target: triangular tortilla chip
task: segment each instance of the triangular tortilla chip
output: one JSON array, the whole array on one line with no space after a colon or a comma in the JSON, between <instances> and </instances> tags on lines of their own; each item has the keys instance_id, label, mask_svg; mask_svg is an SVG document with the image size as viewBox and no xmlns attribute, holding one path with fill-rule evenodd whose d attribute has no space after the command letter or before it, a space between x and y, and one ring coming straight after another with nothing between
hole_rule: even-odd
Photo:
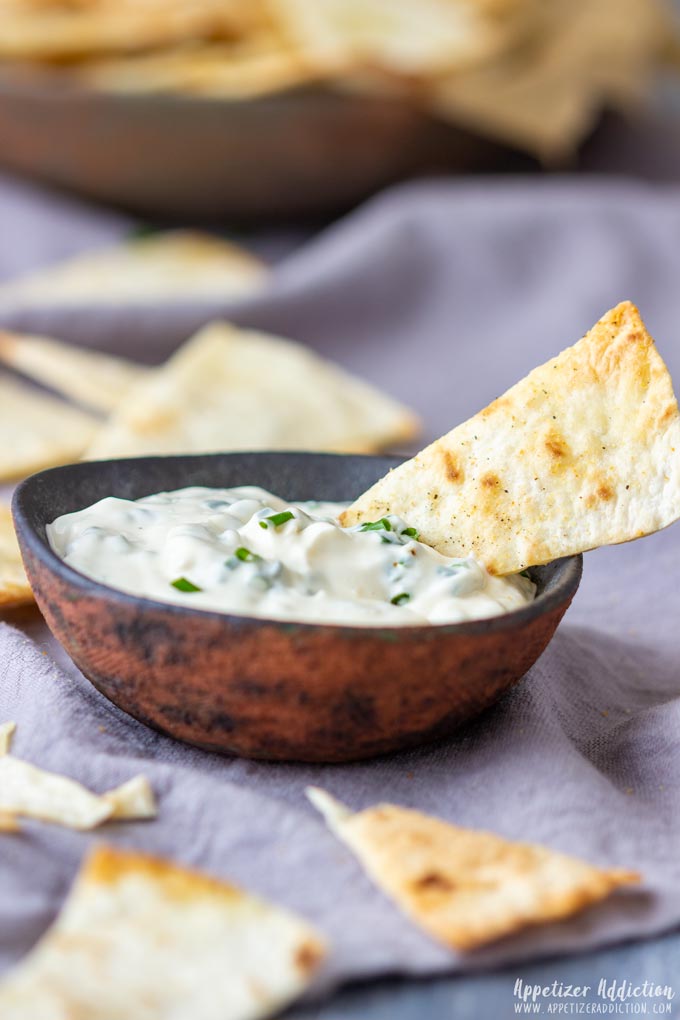
<instances>
[{"instance_id":1,"label":"triangular tortilla chip","mask_svg":"<svg viewBox=\"0 0 680 1020\"><path fill-rule=\"evenodd\" d=\"M408 409L299 344L259 333L240 330L226 323L213 323L198 333L165 364L132 390L86 452L89 458L257 449L343 451L369 452L411 438L417 421Z\"/></svg>"},{"instance_id":2,"label":"triangular tortilla chip","mask_svg":"<svg viewBox=\"0 0 680 1020\"><path fill-rule=\"evenodd\" d=\"M39 391L22 385L6 376L0 376L0 481L11 480L44 468L77 460L90 443L100 423L93 417L84 412Z\"/></svg>"},{"instance_id":3,"label":"triangular tortilla chip","mask_svg":"<svg viewBox=\"0 0 680 1020\"><path fill-rule=\"evenodd\" d=\"M129 389L147 375L150 369L121 358L78 347L47 337L24 335L0 331L0 361L11 368L55 391L79 404L94 410L109 412L115 408Z\"/></svg>"},{"instance_id":4,"label":"triangular tortilla chip","mask_svg":"<svg viewBox=\"0 0 680 1020\"><path fill-rule=\"evenodd\" d=\"M24 570L20 552L9 507L0 505L0 608L12 608L34 602L33 594Z\"/></svg>"},{"instance_id":5,"label":"triangular tortilla chip","mask_svg":"<svg viewBox=\"0 0 680 1020\"><path fill-rule=\"evenodd\" d=\"M36 1020L49 1017L79 1017L96 1020L149 1020L166 1017L176 1020L253 1020L272 1015L303 992L324 954L324 946L310 926L294 915L227 884L160 859L103 846L96 849L85 862L57 921L24 961L0 984L0 1016L5 1020Z\"/></svg>"},{"instance_id":6,"label":"triangular tortilla chip","mask_svg":"<svg viewBox=\"0 0 680 1020\"><path fill-rule=\"evenodd\" d=\"M262 286L267 274L266 265L240 247L210 235L187 231L173 231L134 238L107 249L89 252L0 285L0 307L27 307L43 306L140 304L229 299L250 293Z\"/></svg>"},{"instance_id":7,"label":"triangular tortilla chip","mask_svg":"<svg viewBox=\"0 0 680 1020\"><path fill-rule=\"evenodd\" d=\"M670 377L635 307L626 301L611 311L579 342L533 372L482 411L373 485L340 518L346 526L396 513L419 531L421 540L447 556L475 556L491 573L506 574L604 545L629 541L664 528L680 517L680 416Z\"/></svg>"},{"instance_id":8,"label":"triangular tortilla chip","mask_svg":"<svg viewBox=\"0 0 680 1020\"><path fill-rule=\"evenodd\" d=\"M488 832L460 828L420 812L384 803L354 814L320 788L308 788L309 799L321 811L334 833L351 848L375 883L417 924L434 938L457 950L472 950L528 926L562 920L607 897L615 888L639 881L637 873L619 869L602 870L587 863L542 846L512 842Z\"/></svg>"}]
</instances>

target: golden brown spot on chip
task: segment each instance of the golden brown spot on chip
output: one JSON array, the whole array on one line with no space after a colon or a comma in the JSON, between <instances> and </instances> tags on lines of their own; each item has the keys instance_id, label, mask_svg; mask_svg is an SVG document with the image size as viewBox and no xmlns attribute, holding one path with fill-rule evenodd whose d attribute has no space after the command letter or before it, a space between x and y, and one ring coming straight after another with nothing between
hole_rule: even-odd
<instances>
[{"instance_id":1,"label":"golden brown spot on chip","mask_svg":"<svg viewBox=\"0 0 680 1020\"><path fill-rule=\"evenodd\" d=\"M500 487L501 483L497 475L492 472L489 472L481 477L480 481L482 486L489 488L493 488Z\"/></svg>"},{"instance_id":2,"label":"golden brown spot on chip","mask_svg":"<svg viewBox=\"0 0 680 1020\"><path fill-rule=\"evenodd\" d=\"M570 452L568 445L560 433L555 430L551 430L547 435L545 441L545 446L552 458L559 459L559 460L567 458Z\"/></svg>"},{"instance_id":3,"label":"golden brown spot on chip","mask_svg":"<svg viewBox=\"0 0 680 1020\"><path fill-rule=\"evenodd\" d=\"M321 959L323 954L320 946L311 942L307 942L298 947L295 953L294 960L295 966L303 973L307 973L313 970L317 965Z\"/></svg>"},{"instance_id":4,"label":"golden brown spot on chip","mask_svg":"<svg viewBox=\"0 0 680 1020\"><path fill-rule=\"evenodd\" d=\"M613 489L605 482L600 485L597 490L597 495L601 500L606 501L613 499L615 497L615 493Z\"/></svg>"},{"instance_id":5,"label":"golden brown spot on chip","mask_svg":"<svg viewBox=\"0 0 680 1020\"><path fill-rule=\"evenodd\" d=\"M462 466L456 459L451 452L447 450L443 450L441 454L447 479L452 482L463 482L465 476Z\"/></svg>"},{"instance_id":6,"label":"golden brown spot on chip","mask_svg":"<svg viewBox=\"0 0 680 1020\"><path fill-rule=\"evenodd\" d=\"M109 846L99 846L92 852L84 870L85 877L95 883L112 885L125 879L129 874L142 875L151 880L162 884L166 896L177 901L185 901L204 896L232 901L241 899L243 894L239 889L227 883L147 854L119 850Z\"/></svg>"},{"instance_id":7,"label":"golden brown spot on chip","mask_svg":"<svg viewBox=\"0 0 680 1020\"><path fill-rule=\"evenodd\" d=\"M429 872L414 881L413 886L417 891L434 890L441 892L452 892L456 886L447 877L438 872Z\"/></svg>"}]
</instances>

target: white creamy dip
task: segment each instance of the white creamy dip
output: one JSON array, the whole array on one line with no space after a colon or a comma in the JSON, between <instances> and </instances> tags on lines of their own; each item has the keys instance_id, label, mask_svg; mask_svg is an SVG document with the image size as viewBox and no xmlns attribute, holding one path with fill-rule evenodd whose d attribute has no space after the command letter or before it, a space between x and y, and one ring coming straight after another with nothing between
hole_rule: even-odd
<instances>
[{"instance_id":1,"label":"white creamy dip","mask_svg":"<svg viewBox=\"0 0 680 1020\"><path fill-rule=\"evenodd\" d=\"M473 558L452 559L417 541L416 533L396 515L344 529L336 519L346 504L311 502L291 504L259 488L247 486L229 489L192 487L148 496L134 502L110 496L89 507L57 518L46 530L51 547L68 564L97 581L132 594L206 610L284 620L375 626L395 626L450 623L495 616L524 606L534 598L535 586L526 576L492 577Z\"/></svg>"}]
</instances>

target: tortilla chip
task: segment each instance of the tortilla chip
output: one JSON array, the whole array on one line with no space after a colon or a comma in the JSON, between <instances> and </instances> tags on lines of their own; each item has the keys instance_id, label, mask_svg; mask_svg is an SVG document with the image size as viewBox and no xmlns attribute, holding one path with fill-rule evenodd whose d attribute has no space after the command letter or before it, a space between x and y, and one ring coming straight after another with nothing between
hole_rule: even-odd
<instances>
[{"instance_id":1,"label":"tortilla chip","mask_svg":"<svg viewBox=\"0 0 680 1020\"><path fill-rule=\"evenodd\" d=\"M619 887L640 881L639 874L621 869L604 870L542 846L512 842L489 832L460 828L420 812L384 803L354 814L321 789L308 788L308 797L324 816L333 832L350 847L375 883L417 924L436 940L460 951L472 950L532 925L560 921L602 900Z\"/></svg>"},{"instance_id":2,"label":"tortilla chip","mask_svg":"<svg viewBox=\"0 0 680 1020\"><path fill-rule=\"evenodd\" d=\"M36 1020L40 1017L82 1017L91 1020L145 1020L170 1016L175 1020L251 1020L274 1014L304 991L325 952L324 946L312 928L300 918L223 882L160 859L101 845L87 857L56 923L0 987L0 1014L4 1020Z\"/></svg>"},{"instance_id":3,"label":"tortilla chip","mask_svg":"<svg viewBox=\"0 0 680 1020\"><path fill-rule=\"evenodd\" d=\"M9 507L0 505L0 609L12 608L34 602L33 594L24 570L20 552Z\"/></svg>"},{"instance_id":4,"label":"tortilla chip","mask_svg":"<svg viewBox=\"0 0 680 1020\"><path fill-rule=\"evenodd\" d=\"M102 799L112 805L113 810L109 818L117 820L138 820L155 818L157 814L157 808L155 798L149 781L142 775L137 775L125 783L103 794Z\"/></svg>"},{"instance_id":5,"label":"tortilla chip","mask_svg":"<svg viewBox=\"0 0 680 1020\"><path fill-rule=\"evenodd\" d=\"M431 76L488 59L507 44L513 17L527 4L518 0L500 5L471 0L453 3L448 0L422 0L417 5L405 0L270 0L270 4L289 40L309 62L323 68L341 72L363 67L381 69L390 73L411 76Z\"/></svg>"},{"instance_id":6,"label":"tortilla chip","mask_svg":"<svg viewBox=\"0 0 680 1020\"><path fill-rule=\"evenodd\" d=\"M7 59L42 61L69 60L94 53L133 52L151 47L183 42L189 39L229 38L248 28L251 21L248 10L251 5L232 0L151 0L119 0L115 4L91 3L69 9L69 5L32 5L22 1L1 4L2 30L0 34L0 56Z\"/></svg>"},{"instance_id":7,"label":"tortilla chip","mask_svg":"<svg viewBox=\"0 0 680 1020\"><path fill-rule=\"evenodd\" d=\"M199 332L165 364L132 390L86 452L90 459L148 454L194 453L227 450L312 450L369 452L413 437L417 420L406 408L297 343L268 335L242 330L226 323L213 323Z\"/></svg>"},{"instance_id":8,"label":"tortilla chip","mask_svg":"<svg viewBox=\"0 0 680 1020\"><path fill-rule=\"evenodd\" d=\"M6 376L0 376L0 481L11 480L42 469L78 459L91 441L100 423L95 418L50 396L21 384Z\"/></svg>"},{"instance_id":9,"label":"tortilla chip","mask_svg":"<svg viewBox=\"0 0 680 1020\"><path fill-rule=\"evenodd\" d=\"M237 246L214 236L191 231L173 231L133 238L110 248L89 252L4 283L0 285L0 305L15 307L83 305L149 304L157 302L183 302L232 299L257 291L266 279L267 269L261 261Z\"/></svg>"},{"instance_id":10,"label":"tortilla chip","mask_svg":"<svg viewBox=\"0 0 680 1020\"><path fill-rule=\"evenodd\" d=\"M0 757L9 753L11 746L13 736L16 729L16 723L11 720L0 725Z\"/></svg>"},{"instance_id":11,"label":"tortilla chip","mask_svg":"<svg viewBox=\"0 0 680 1020\"><path fill-rule=\"evenodd\" d=\"M149 373L149 369L125 359L78 347L48 337L24 335L0 331L0 362L83 406L96 411L109 412L118 405L126 392Z\"/></svg>"},{"instance_id":12,"label":"tortilla chip","mask_svg":"<svg viewBox=\"0 0 680 1020\"><path fill-rule=\"evenodd\" d=\"M535 153L542 159L555 162L569 154L592 127L608 97L624 105L645 92L662 43L673 31L661 5L644 0L588 0L576 4L571 0L554 0L533 11L525 44L510 49L498 59L433 81L428 95L433 111L460 125Z\"/></svg>"},{"instance_id":13,"label":"tortilla chip","mask_svg":"<svg viewBox=\"0 0 680 1020\"><path fill-rule=\"evenodd\" d=\"M88 790L80 784L63 776L40 769L26 762L7 754L0 758L0 811L55 823L71 828L85 830L94 828L112 815L114 806Z\"/></svg>"},{"instance_id":14,"label":"tortilla chip","mask_svg":"<svg viewBox=\"0 0 680 1020\"><path fill-rule=\"evenodd\" d=\"M626 301L608 313L581 341L534 371L481 412L440 439L375 484L340 517L345 526L395 513L420 532L421 540L448 556L474 556L493 574L507 574L604 545L630 541L666 527L680 517L680 415L667 370L635 307Z\"/></svg>"},{"instance_id":15,"label":"tortilla chip","mask_svg":"<svg viewBox=\"0 0 680 1020\"><path fill-rule=\"evenodd\" d=\"M100 796L92 792L79 783L64 776L40 768L9 754L9 743L15 728L15 723L6 723L0 729L0 812L42 820L78 830L89 830L110 819L145 819L155 817L157 812L153 792L144 776L137 776L120 786Z\"/></svg>"},{"instance_id":16,"label":"tortilla chip","mask_svg":"<svg viewBox=\"0 0 680 1020\"><path fill-rule=\"evenodd\" d=\"M76 66L70 73L83 83L102 91L132 93L171 92L231 99L247 99L285 90L320 79L322 75L288 47L276 42L248 40L237 44L213 43L150 52L133 57L124 57L87 61Z\"/></svg>"}]
</instances>

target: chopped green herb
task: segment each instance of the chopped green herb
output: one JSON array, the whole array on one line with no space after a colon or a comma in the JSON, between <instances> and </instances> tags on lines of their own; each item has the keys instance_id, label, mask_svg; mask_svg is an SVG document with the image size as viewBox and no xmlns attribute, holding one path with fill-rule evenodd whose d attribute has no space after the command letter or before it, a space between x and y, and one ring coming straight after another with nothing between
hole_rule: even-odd
<instances>
[{"instance_id":1,"label":"chopped green herb","mask_svg":"<svg viewBox=\"0 0 680 1020\"><path fill-rule=\"evenodd\" d=\"M260 527L265 530L268 529L268 525L266 521L262 520L258 522Z\"/></svg>"},{"instance_id":2,"label":"chopped green herb","mask_svg":"<svg viewBox=\"0 0 680 1020\"><path fill-rule=\"evenodd\" d=\"M402 535L412 538L417 541L420 536L419 532L414 527L408 527L402 531Z\"/></svg>"},{"instance_id":3,"label":"chopped green herb","mask_svg":"<svg viewBox=\"0 0 680 1020\"><path fill-rule=\"evenodd\" d=\"M235 551L234 555L241 561L246 562L255 562L261 560L261 556L244 547L238 547Z\"/></svg>"},{"instance_id":4,"label":"chopped green herb","mask_svg":"<svg viewBox=\"0 0 680 1020\"><path fill-rule=\"evenodd\" d=\"M400 605L410 599L410 595L407 593L401 593L391 598L391 604L396 605Z\"/></svg>"},{"instance_id":5,"label":"chopped green herb","mask_svg":"<svg viewBox=\"0 0 680 1020\"><path fill-rule=\"evenodd\" d=\"M294 513L291 511L282 511L266 518L267 521L271 521L275 527L279 527L281 525L294 518Z\"/></svg>"},{"instance_id":6,"label":"chopped green herb","mask_svg":"<svg viewBox=\"0 0 680 1020\"><path fill-rule=\"evenodd\" d=\"M392 526L390 522L387 518L382 518L375 522L365 522L360 527L360 532L375 531L383 530L388 531L392 531Z\"/></svg>"},{"instance_id":7,"label":"chopped green herb","mask_svg":"<svg viewBox=\"0 0 680 1020\"><path fill-rule=\"evenodd\" d=\"M181 577L171 582L172 586L182 592L193 593L202 591L202 589L194 584L185 577Z\"/></svg>"}]
</instances>

